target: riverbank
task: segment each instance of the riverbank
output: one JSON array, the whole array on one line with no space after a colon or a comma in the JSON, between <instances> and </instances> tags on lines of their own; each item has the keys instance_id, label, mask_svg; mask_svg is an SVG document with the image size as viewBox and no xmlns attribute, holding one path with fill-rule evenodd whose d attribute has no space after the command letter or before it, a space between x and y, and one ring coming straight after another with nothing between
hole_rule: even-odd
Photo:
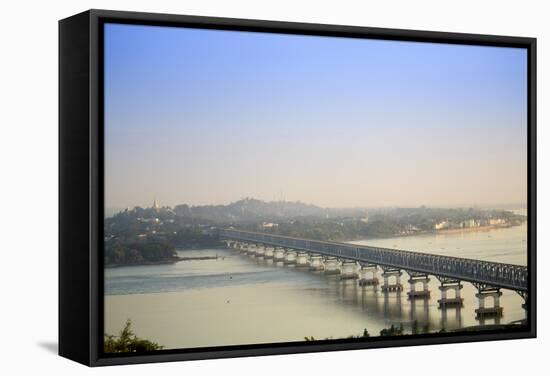
<instances>
[{"instance_id":1,"label":"riverbank","mask_svg":"<svg viewBox=\"0 0 550 376\"><path fill-rule=\"evenodd\" d=\"M519 320L516 322L505 324L500 324L484 325L464 327L459 329L452 330L451 332L480 332L484 331L507 330L512 330L525 329L527 325L526 320Z\"/></svg>"},{"instance_id":2,"label":"riverbank","mask_svg":"<svg viewBox=\"0 0 550 376\"><path fill-rule=\"evenodd\" d=\"M205 256L187 257L179 257L179 260L177 261L183 261L202 260L209 260L216 259L214 260L221 259L225 259L223 258L225 257L216 255L217 256Z\"/></svg>"},{"instance_id":3,"label":"riverbank","mask_svg":"<svg viewBox=\"0 0 550 376\"><path fill-rule=\"evenodd\" d=\"M204 260L211 260L224 259L224 257L216 255L217 256L199 256L185 257L177 256L173 258L155 261L149 261L136 263L116 264L105 265L105 268L113 268L129 266L140 266L163 265L172 264L183 261Z\"/></svg>"},{"instance_id":4,"label":"riverbank","mask_svg":"<svg viewBox=\"0 0 550 376\"><path fill-rule=\"evenodd\" d=\"M342 242L348 243L357 242L362 242L372 240L383 240L401 238L413 237L418 236L441 235L456 234L467 233L484 232L488 232L494 230L508 229L511 228L521 226L526 222L520 224L514 225L515 224L493 225L483 226L464 228L448 229L425 231L420 231L403 234L398 233L390 236L372 237L367 238L361 237L345 240L339 241Z\"/></svg>"},{"instance_id":5,"label":"riverbank","mask_svg":"<svg viewBox=\"0 0 550 376\"><path fill-rule=\"evenodd\" d=\"M510 228L515 226L519 226L520 225L504 224L502 225L492 225L473 227L466 228L446 229L439 230L432 232L435 234L448 234L463 233L483 231L488 231L492 230Z\"/></svg>"},{"instance_id":6,"label":"riverbank","mask_svg":"<svg viewBox=\"0 0 550 376\"><path fill-rule=\"evenodd\" d=\"M179 261L179 257L175 257L173 258L165 259L154 261L143 261L132 263L114 264L110 264L104 265L104 268L116 268L134 266L147 266L164 265L173 264Z\"/></svg>"}]
</instances>

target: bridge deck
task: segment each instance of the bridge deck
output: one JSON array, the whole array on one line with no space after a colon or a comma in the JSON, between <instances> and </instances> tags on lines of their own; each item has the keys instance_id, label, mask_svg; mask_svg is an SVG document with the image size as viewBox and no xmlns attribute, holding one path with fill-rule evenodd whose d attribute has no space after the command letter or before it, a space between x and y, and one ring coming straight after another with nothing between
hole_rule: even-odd
<instances>
[{"instance_id":1,"label":"bridge deck","mask_svg":"<svg viewBox=\"0 0 550 376\"><path fill-rule=\"evenodd\" d=\"M233 229L219 229L219 236L223 238L289 248L368 263L372 263L383 266L399 268L404 270L425 273L437 276L445 277L519 291L528 291L528 269L524 266L439 255L393 249L342 243L320 241L245 231Z\"/></svg>"}]
</instances>

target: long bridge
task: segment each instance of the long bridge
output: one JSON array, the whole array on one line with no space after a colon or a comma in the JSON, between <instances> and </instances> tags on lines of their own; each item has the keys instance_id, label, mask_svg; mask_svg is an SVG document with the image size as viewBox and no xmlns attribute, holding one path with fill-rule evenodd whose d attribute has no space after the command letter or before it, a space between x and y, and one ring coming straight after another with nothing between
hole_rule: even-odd
<instances>
[{"instance_id":1,"label":"long bridge","mask_svg":"<svg viewBox=\"0 0 550 376\"><path fill-rule=\"evenodd\" d=\"M408 295L410 299L430 297L428 288L429 276L435 276L440 282L441 297L438 301L440 307L455 306L462 306L463 300L460 296L463 281L472 283L478 289L479 308L475 310L478 317L493 316L502 317L502 308L499 304L499 298L502 294L501 289L515 290L524 300L523 308L527 309L528 289L528 270L525 266L432 254L394 249L334 242L321 241L231 229L219 229L219 238L225 240L228 246L266 258L316 270L322 270L326 274L340 274L342 279L359 279L359 284L365 286L379 284L376 273L378 268L382 269L384 282L381 290L385 292L400 291L404 288L399 281L403 270L409 274L410 291ZM485 307L486 297L493 297L493 307ZM454 290L455 296L451 298L447 296L447 290ZM417 283L423 283L423 289L419 291L415 287ZM395 283L390 284L390 277L395 278Z\"/></svg>"}]
</instances>

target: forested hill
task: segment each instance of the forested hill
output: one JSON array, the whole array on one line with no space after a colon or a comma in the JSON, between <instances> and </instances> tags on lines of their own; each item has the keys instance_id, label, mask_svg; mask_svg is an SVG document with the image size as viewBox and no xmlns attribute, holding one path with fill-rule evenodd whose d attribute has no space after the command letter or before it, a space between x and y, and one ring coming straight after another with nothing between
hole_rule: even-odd
<instances>
[{"instance_id":1,"label":"forested hill","mask_svg":"<svg viewBox=\"0 0 550 376\"><path fill-rule=\"evenodd\" d=\"M364 216L367 210L361 209L330 209L300 202L279 201L267 202L251 198L246 198L226 205L213 205L197 206L179 205L174 208L175 214L181 217L195 218L220 223L254 222L259 220L270 221L276 221L282 219L302 217L315 217L324 218L348 216Z\"/></svg>"}]
</instances>

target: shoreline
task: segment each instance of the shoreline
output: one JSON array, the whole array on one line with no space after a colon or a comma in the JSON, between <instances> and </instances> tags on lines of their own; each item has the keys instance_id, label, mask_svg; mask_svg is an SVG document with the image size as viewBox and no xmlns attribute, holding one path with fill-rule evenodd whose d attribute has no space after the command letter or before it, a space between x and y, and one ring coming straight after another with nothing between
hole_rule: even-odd
<instances>
[{"instance_id":1,"label":"shoreline","mask_svg":"<svg viewBox=\"0 0 550 376\"><path fill-rule=\"evenodd\" d=\"M340 241L346 243L361 241L378 240L390 239L397 238L403 238L416 236L431 235L442 235L464 233L480 232L487 231L503 229L511 228L523 225L523 224L527 222L523 222L520 224L490 225L486 226L482 226L466 228L449 229L443 230L421 231L412 233L404 234L395 234L390 236L374 237L367 238L363 237Z\"/></svg>"},{"instance_id":2,"label":"shoreline","mask_svg":"<svg viewBox=\"0 0 550 376\"><path fill-rule=\"evenodd\" d=\"M115 264L105 265L104 268L114 268L134 266L143 266L162 265L173 264L184 261L203 260L211 260L224 259L224 256L220 256L216 255L217 256L202 256L182 257L178 256L174 258L170 259L154 261L148 261L136 263L120 264Z\"/></svg>"},{"instance_id":3,"label":"shoreline","mask_svg":"<svg viewBox=\"0 0 550 376\"><path fill-rule=\"evenodd\" d=\"M503 225L491 225L474 227L466 228L446 229L442 230L437 230L432 233L435 234L452 234L465 232L465 233L469 232L488 231L496 229L501 229L510 228L516 226L520 226L518 225L507 224Z\"/></svg>"}]
</instances>

